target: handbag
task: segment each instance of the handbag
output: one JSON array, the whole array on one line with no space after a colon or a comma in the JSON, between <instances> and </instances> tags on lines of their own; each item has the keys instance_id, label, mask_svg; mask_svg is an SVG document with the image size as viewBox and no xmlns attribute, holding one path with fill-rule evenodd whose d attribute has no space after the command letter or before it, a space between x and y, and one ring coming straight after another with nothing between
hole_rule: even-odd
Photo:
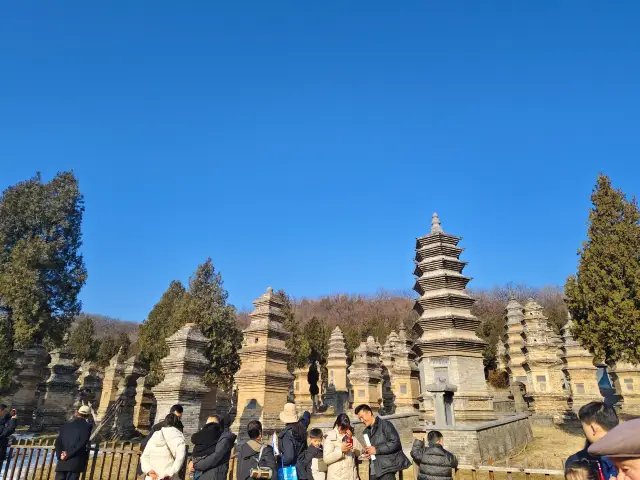
<instances>
[{"instance_id":1,"label":"handbag","mask_svg":"<svg viewBox=\"0 0 640 480\"><path fill-rule=\"evenodd\" d=\"M267 467L260 467L260 462L265 446L261 446L258 457L257 462L258 464L256 468L250 469L250 477L256 479L260 479L269 480L273 477L273 472L271 468Z\"/></svg>"},{"instance_id":2,"label":"handbag","mask_svg":"<svg viewBox=\"0 0 640 480\"><path fill-rule=\"evenodd\" d=\"M281 456L282 460L282 466L278 468L278 480L298 480L297 472L295 464L287 467L284 466L284 460Z\"/></svg>"},{"instance_id":3,"label":"handbag","mask_svg":"<svg viewBox=\"0 0 640 480\"><path fill-rule=\"evenodd\" d=\"M175 461L175 457L169 446L165 436L161 428L160 432L165 442L165 445L173 461ZM181 478L179 472L176 472L171 478L171 480L181 480Z\"/></svg>"}]
</instances>

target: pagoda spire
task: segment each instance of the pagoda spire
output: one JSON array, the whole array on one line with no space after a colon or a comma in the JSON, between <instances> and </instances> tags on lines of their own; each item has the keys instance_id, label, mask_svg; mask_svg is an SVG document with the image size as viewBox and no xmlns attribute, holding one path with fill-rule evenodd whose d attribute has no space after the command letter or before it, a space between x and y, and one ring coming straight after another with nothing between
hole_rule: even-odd
<instances>
[{"instance_id":1,"label":"pagoda spire","mask_svg":"<svg viewBox=\"0 0 640 480\"><path fill-rule=\"evenodd\" d=\"M444 233L441 224L438 214L434 212L432 216L431 233Z\"/></svg>"}]
</instances>

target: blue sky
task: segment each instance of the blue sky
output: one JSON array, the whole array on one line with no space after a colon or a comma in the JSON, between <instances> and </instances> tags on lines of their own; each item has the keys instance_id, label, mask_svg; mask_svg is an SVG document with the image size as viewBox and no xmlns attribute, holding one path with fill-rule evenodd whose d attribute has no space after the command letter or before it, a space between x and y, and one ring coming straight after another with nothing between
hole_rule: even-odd
<instances>
[{"instance_id":1,"label":"blue sky","mask_svg":"<svg viewBox=\"0 0 640 480\"><path fill-rule=\"evenodd\" d=\"M139 321L144 318L173 278L185 280L208 255L222 273L233 304L244 309L270 285L307 298L335 292L372 293L379 289L411 289L414 238L427 233L433 210L440 214L445 231L462 236L472 287L489 287L509 281L561 285L577 264L576 250L584 238L590 192L600 169L629 194L640 194L640 32L640 3L628 1L614 5L593 1L343 2L77 1L4 2L0 16L0 188L42 171L47 180L58 170L75 169L86 198L83 251L90 277L82 293L85 311Z\"/></svg>"}]
</instances>

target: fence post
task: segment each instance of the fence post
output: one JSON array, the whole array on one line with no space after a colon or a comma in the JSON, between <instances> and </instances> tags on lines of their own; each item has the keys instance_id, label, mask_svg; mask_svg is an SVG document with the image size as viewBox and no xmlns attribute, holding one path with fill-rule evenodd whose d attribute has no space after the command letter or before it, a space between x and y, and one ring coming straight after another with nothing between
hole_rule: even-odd
<instances>
[{"instance_id":1,"label":"fence post","mask_svg":"<svg viewBox=\"0 0 640 480\"><path fill-rule=\"evenodd\" d=\"M93 480L99 450L100 446L99 442L96 442L95 447L91 450L93 450L93 456L90 463L91 463L90 469L89 478L88 480ZM86 471L85 469L85 473L86 475ZM85 480L84 477L83 480Z\"/></svg>"}]
</instances>

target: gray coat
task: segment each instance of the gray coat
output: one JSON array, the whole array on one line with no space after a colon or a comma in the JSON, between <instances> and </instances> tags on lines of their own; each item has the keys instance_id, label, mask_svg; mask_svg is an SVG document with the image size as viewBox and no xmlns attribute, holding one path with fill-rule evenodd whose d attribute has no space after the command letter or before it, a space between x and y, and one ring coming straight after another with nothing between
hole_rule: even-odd
<instances>
[{"instance_id":1,"label":"gray coat","mask_svg":"<svg viewBox=\"0 0 640 480\"><path fill-rule=\"evenodd\" d=\"M420 440L415 440L412 447L411 455L414 460L419 466L418 480L452 480L452 470L458 467L457 457L438 444L425 447L424 442Z\"/></svg>"}]
</instances>

